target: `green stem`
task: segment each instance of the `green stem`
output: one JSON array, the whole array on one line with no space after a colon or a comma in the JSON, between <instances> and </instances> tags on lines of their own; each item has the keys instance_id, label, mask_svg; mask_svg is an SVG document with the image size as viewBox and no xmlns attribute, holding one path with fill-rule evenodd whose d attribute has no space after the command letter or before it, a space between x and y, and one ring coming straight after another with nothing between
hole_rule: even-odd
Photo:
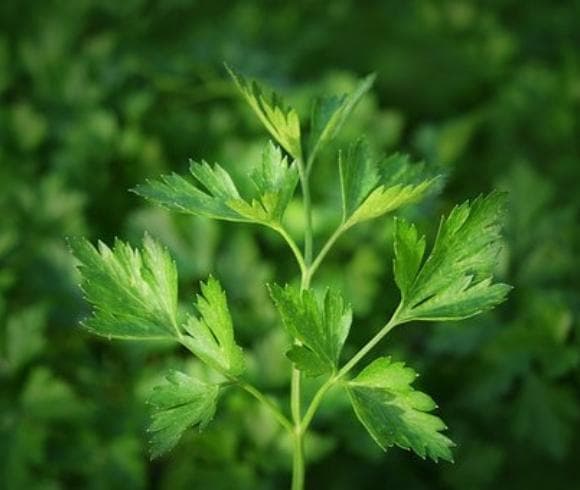
<instances>
[{"instance_id":1,"label":"green stem","mask_svg":"<svg viewBox=\"0 0 580 490\"><path fill-rule=\"evenodd\" d=\"M302 422L301 401L301 372L293 365L292 369L291 386L291 410L294 427L294 446L292 480L292 490L304 490L305 470L304 445L303 431L301 429ZM298 160L298 166L303 197L305 222L304 243L304 268L301 267L301 291L309 288L312 275L309 270L312 262L313 235L312 230L312 208L309 181L309 173L305 167L303 160Z\"/></svg>"},{"instance_id":2,"label":"green stem","mask_svg":"<svg viewBox=\"0 0 580 490\"><path fill-rule=\"evenodd\" d=\"M310 278L315 273L330 250L335 243L342 234L347 228L341 223L334 232L329 238L324 245L312 263L307 272Z\"/></svg>"},{"instance_id":3,"label":"green stem","mask_svg":"<svg viewBox=\"0 0 580 490\"><path fill-rule=\"evenodd\" d=\"M298 161L298 166L303 196L305 222L304 245L304 258L307 267L310 267L312 260L313 236L312 231L312 211L309 178L309 174L306 170L302 161Z\"/></svg>"},{"instance_id":4,"label":"green stem","mask_svg":"<svg viewBox=\"0 0 580 490\"><path fill-rule=\"evenodd\" d=\"M334 385L338 380L335 374L325 382L319 389L314 396L302 420L301 426L303 433L307 430L315 414L323 399L326 394Z\"/></svg>"},{"instance_id":5,"label":"green stem","mask_svg":"<svg viewBox=\"0 0 580 490\"><path fill-rule=\"evenodd\" d=\"M294 429L293 425L288 419L280 410L275 403L271 401L268 397L259 390L252 385L242 380L237 380L237 384L244 390L267 407L273 414L276 419L282 427L291 433L293 433Z\"/></svg>"},{"instance_id":6,"label":"green stem","mask_svg":"<svg viewBox=\"0 0 580 490\"><path fill-rule=\"evenodd\" d=\"M270 227L280 234L284 239L293 253L300 269L301 275L303 278L307 273L307 267L302 253L296 243L287 231L287 230L280 225L274 225Z\"/></svg>"},{"instance_id":7,"label":"green stem","mask_svg":"<svg viewBox=\"0 0 580 490\"><path fill-rule=\"evenodd\" d=\"M292 490L304 490L305 473L304 446L303 434L300 432L294 432L293 470L292 468Z\"/></svg>"},{"instance_id":8,"label":"green stem","mask_svg":"<svg viewBox=\"0 0 580 490\"><path fill-rule=\"evenodd\" d=\"M349 373L377 344L396 326L400 324L400 323L397 317L400 307L399 306L387 324L366 344L342 367L337 374L337 378L340 379Z\"/></svg>"}]
</instances>

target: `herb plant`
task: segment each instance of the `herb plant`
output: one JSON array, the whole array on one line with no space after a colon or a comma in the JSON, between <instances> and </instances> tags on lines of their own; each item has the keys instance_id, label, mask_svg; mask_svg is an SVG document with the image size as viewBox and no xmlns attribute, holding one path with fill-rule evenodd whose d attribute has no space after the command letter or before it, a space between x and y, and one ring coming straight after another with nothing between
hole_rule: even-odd
<instances>
[{"instance_id":1,"label":"herb plant","mask_svg":"<svg viewBox=\"0 0 580 490\"><path fill-rule=\"evenodd\" d=\"M320 291L312 288L313 277L336 241L355 224L380 217L418 201L440 186L441 176L433 173L425 164L412 162L407 156L398 154L376 160L362 138L337 155L342 207L338 226L316 253L314 249L310 179L321 151L329 145L373 82L374 76L365 77L350 95L322 97L314 102L309 122L304 126L295 110L279 96L228 68L238 89L275 141L268 143L251 176L255 189L254 196L241 195L238 185L221 165L191 162L190 171L194 180L173 173L136 187L135 193L166 209L215 219L263 225L279 234L298 264L300 279L289 285L271 284L267 286L289 340L287 355L292 363L289 410L245 379L244 352L236 342L226 295L218 280L212 277L203 282L193 311L178 306L178 271L166 248L148 235L139 249L117 240L112 248L100 242L96 248L84 239L71 239L71 247L78 261L86 300L94 306L94 314L82 324L91 332L111 339L142 340L169 340L180 344L220 375L215 383L175 371L167 374L165 383L157 387L149 399L152 411L151 432L151 457L158 457L175 447L184 431L192 427L205 428L214 416L221 393L230 386L241 388L267 407L293 441L292 490L305 488L305 436L326 394L333 388L344 390L359 421L383 450L396 446L412 451L423 458L452 461L452 441L442 433L447 427L433 412L437 406L430 396L414 388L415 370L386 356L368 360L370 352L394 327L416 321L456 321L475 316L496 306L505 299L510 287L493 281L492 274L500 246L500 232L505 196L497 191L457 206L441 220L435 242L428 253L425 237L410 223L395 217L394 236L394 280L400 291L400 303L381 329L351 358L343 361L341 353L353 321L353 311L338 289L331 287ZM284 214L300 185L304 216L303 248L284 226ZM306 401L301 384L305 376L320 378L318 391Z\"/></svg>"}]
</instances>

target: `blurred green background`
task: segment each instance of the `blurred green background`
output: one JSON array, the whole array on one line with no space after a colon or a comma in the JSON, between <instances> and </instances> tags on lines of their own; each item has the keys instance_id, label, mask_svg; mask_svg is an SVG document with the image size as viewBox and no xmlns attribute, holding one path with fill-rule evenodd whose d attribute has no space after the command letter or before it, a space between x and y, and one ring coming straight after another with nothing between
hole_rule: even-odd
<instances>
[{"instance_id":1,"label":"blurred green background","mask_svg":"<svg viewBox=\"0 0 580 490\"><path fill-rule=\"evenodd\" d=\"M310 489L571 489L580 486L580 218L580 2L495 0L299 1L74 0L50 1L2 0L0 8L0 485L5 490L110 489L276 489L288 487L289 446L269 417L244 394L230 392L206 433L190 432L169 456L150 463L147 452L145 395L169 366L194 371L201 368L181 351L161 345L113 343L91 337L76 326L87 312L64 236L81 235L110 242L116 236L136 242L146 229L166 244L177 259L184 301L190 301L199 281L213 271L228 291L240 341L250 355L251 377L263 390L286 397L289 364L276 354L286 346L264 286L268 280L290 280L297 271L279 238L259 229L174 215L149 206L126 189L167 171L186 172L188 157L220 162L235 175L243 175L254 162L267 136L224 75L223 60L279 89L306 115L311 97L322 92L342 93L352 88L359 76L376 71L378 82L340 134L338 147L364 132L377 152L402 150L443 168L450 176L442 194L404 212L433 238L439 216L457 202L498 187L510 191L506 245L497 274L516 287L508 302L490 314L454 325L416 325L397 330L380 348L424 373L418 385L435 398L457 444L455 464L434 464L397 449L384 454L371 441L340 397L325 402L308 445ZM347 351L370 337L397 299L391 276L391 218L350 231L329 257L317 283L339 283L353 303L356 319ZM335 151L323 155L314 175L317 244L334 227L339 199ZM289 228L301 229L298 202L287 213Z\"/></svg>"}]
</instances>

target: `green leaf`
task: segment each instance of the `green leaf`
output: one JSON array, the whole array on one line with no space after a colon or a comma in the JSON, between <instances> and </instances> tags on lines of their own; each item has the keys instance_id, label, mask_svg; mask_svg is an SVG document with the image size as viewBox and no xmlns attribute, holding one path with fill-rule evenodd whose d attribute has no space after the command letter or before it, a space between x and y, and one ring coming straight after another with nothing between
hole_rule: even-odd
<instances>
[{"instance_id":1,"label":"green leaf","mask_svg":"<svg viewBox=\"0 0 580 490\"><path fill-rule=\"evenodd\" d=\"M148 400L152 410L152 421L148 430L152 435L150 442L151 457L155 458L171 450L177 443L185 431L190 427L198 426L201 431L212 419L215 413L219 389L218 385L208 384L192 378L181 372L173 371L166 378L168 383L155 387L153 393Z\"/></svg>"},{"instance_id":2,"label":"green leaf","mask_svg":"<svg viewBox=\"0 0 580 490\"><path fill-rule=\"evenodd\" d=\"M420 237L415 226L397 218L395 220L395 232L394 253L395 257L394 266L394 275L396 283L400 290L404 301L406 300L409 289L412 285L420 266L424 255L426 243L424 235Z\"/></svg>"},{"instance_id":3,"label":"green leaf","mask_svg":"<svg viewBox=\"0 0 580 490\"><path fill-rule=\"evenodd\" d=\"M228 172L216 163L213 167L205 162L200 163L192 162L190 172L197 181L197 185L176 174L161 177L160 181L149 181L144 185L138 186L133 190L139 195L170 210L217 219L240 222L254 222L266 225L276 225L280 223L287 207L293 196L298 180L298 171L295 163L289 164L279 147L269 142L262 154L262 164L253 170L252 177L259 195L255 198L247 200L242 197Z\"/></svg>"},{"instance_id":4,"label":"green leaf","mask_svg":"<svg viewBox=\"0 0 580 490\"><path fill-rule=\"evenodd\" d=\"M344 123L364 94L369 91L375 80L376 76L372 74L361 80L353 92L339 96L323 96L316 99L311 114L309 142L310 153L309 157L311 160L323 146L334 139Z\"/></svg>"},{"instance_id":5,"label":"green leaf","mask_svg":"<svg viewBox=\"0 0 580 490\"><path fill-rule=\"evenodd\" d=\"M242 349L235 342L231 316L228 308L226 296L218 281L211 276L206 283L201 282L201 290L202 294L197 296L196 307L201 317L189 316L184 326L187 333L180 341L204 362L220 372L235 376L239 375L244 369L244 361Z\"/></svg>"},{"instance_id":6,"label":"green leaf","mask_svg":"<svg viewBox=\"0 0 580 490\"><path fill-rule=\"evenodd\" d=\"M133 191L137 194L169 210L184 213L231 221L245 222L252 221L230 207L228 203L240 200L240 195L235 185L227 171L217 164L212 167L206 161L201 163L191 162L190 171L201 187L176 174L162 176L161 180L153 181L148 180L146 184L137 186Z\"/></svg>"},{"instance_id":7,"label":"green leaf","mask_svg":"<svg viewBox=\"0 0 580 490\"><path fill-rule=\"evenodd\" d=\"M302 159L301 139L300 124L297 112L284 101L280 95L273 91L264 88L255 81L250 81L227 65L226 68L245 99L269 132L288 153L297 160Z\"/></svg>"},{"instance_id":8,"label":"green leaf","mask_svg":"<svg viewBox=\"0 0 580 490\"><path fill-rule=\"evenodd\" d=\"M291 286L281 287L273 284L270 289L271 294L286 329L293 338L299 341L301 345L295 345L288 353L288 357L295 363L298 368L313 376L335 371L337 366L342 348L348 335L352 319L352 311L344 302L339 292L334 289L327 289L319 302L312 290L305 290L301 292L297 287Z\"/></svg>"},{"instance_id":9,"label":"green leaf","mask_svg":"<svg viewBox=\"0 0 580 490\"><path fill-rule=\"evenodd\" d=\"M446 427L441 419L429 413L437 407L434 401L426 394L416 390L411 386L418 375L402 362L392 362L390 358L382 357L371 363L354 379L346 384L347 389L356 415L372 437L383 450L396 446L413 451L423 458L428 457L436 461L442 459L453 462L452 450L453 442L441 433Z\"/></svg>"},{"instance_id":10,"label":"green leaf","mask_svg":"<svg viewBox=\"0 0 580 490\"><path fill-rule=\"evenodd\" d=\"M280 148L269 142L262 154L262 165L253 171L252 178L258 192L258 198L252 200L250 204L242 199L229 202L229 206L243 216L254 221L265 224L276 224L281 222L285 211L293 196L299 177L297 167L295 162L289 165L286 157L284 157Z\"/></svg>"},{"instance_id":11,"label":"green leaf","mask_svg":"<svg viewBox=\"0 0 580 490\"><path fill-rule=\"evenodd\" d=\"M447 218L442 219L433 249L425 262L421 265L425 247L424 237L419 237L414 227L402 221L398 221L395 231L395 278L402 295L402 303L398 316L401 321L418 320L444 321L468 318L490 309L504 301L511 287L502 283L492 284L492 274L501 245L501 224L505 202L505 194L494 192L485 197L478 197L471 205L468 201L454 208Z\"/></svg>"},{"instance_id":12,"label":"green leaf","mask_svg":"<svg viewBox=\"0 0 580 490\"><path fill-rule=\"evenodd\" d=\"M348 150L346 156L339 155L339 165L343 212L343 224L345 228L349 228L357 223L378 217L401 207L419 200L434 187L439 178L428 171L423 163L410 163L408 156L396 154L381 162L377 162L372 159L367 143L361 139L354 143Z\"/></svg>"},{"instance_id":13,"label":"green leaf","mask_svg":"<svg viewBox=\"0 0 580 490\"><path fill-rule=\"evenodd\" d=\"M173 260L163 247L146 234L143 241L143 250L135 249L117 239L112 250L100 241L97 249L85 239L71 239L70 243L73 253L80 262L79 270L82 277L81 285L87 300L94 308L93 316L82 324L93 333L111 338L132 339L155 339L172 338L179 336L177 314L177 272Z\"/></svg>"}]
</instances>

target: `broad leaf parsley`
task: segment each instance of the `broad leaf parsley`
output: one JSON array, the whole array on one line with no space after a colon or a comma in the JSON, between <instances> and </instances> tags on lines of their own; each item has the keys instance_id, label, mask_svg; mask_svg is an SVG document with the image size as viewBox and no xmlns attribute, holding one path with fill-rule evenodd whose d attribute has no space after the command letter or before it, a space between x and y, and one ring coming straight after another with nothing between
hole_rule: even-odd
<instances>
[{"instance_id":1,"label":"broad leaf parsley","mask_svg":"<svg viewBox=\"0 0 580 490\"><path fill-rule=\"evenodd\" d=\"M265 406L293 441L292 490L304 489L306 463L304 438L327 392L334 387L347 396L358 419L376 443L385 451L396 446L433 460L453 461L453 443L444 433L446 425L434 412L437 407L431 397L412 386L417 375L411 368L388 357L378 357L357 373L360 363L395 326L418 321L455 321L481 314L504 301L511 287L495 281L493 275L500 247L505 195L495 192L457 206L441 221L433 246L426 256L427 241L414 224L395 217L394 238L394 280L400 291L400 304L373 337L348 360L342 354L352 323L362 332L367 327L356 324L351 307L338 289L315 290L310 286L316 271L341 235L357 224L387 215L424 198L441 187L442 179L428 164L415 162L405 155L375 156L363 138L337 153L337 170L341 203L336 212L337 228L315 253L313 243L310 176L321 148L330 146L356 105L372 86L374 75L364 78L350 94L317 98L307 125L302 127L299 115L281 96L228 68L237 88L275 141L268 143L250 175L255 192L243 196L239 189L247 189L218 164L191 162L190 176L167 175L137 186L134 192L167 210L215 219L263 225L275 231L287 244L301 271L294 285L268 285L281 325L287 333L288 345L283 353L293 362L288 409L246 380L244 353L235 338L235 327L223 288L213 276L201 284L197 299L178 306L178 271L166 248L147 235L139 249L117 240L111 249L100 241L96 248L84 239L71 239L71 248L79 262L81 286L94 312L83 324L90 332L112 339L172 341L186 349L217 374L212 383L172 370L164 383L155 388L149 400L151 408L151 455L156 458L173 448L190 427L205 428L217 413L223 387L239 387ZM303 248L299 246L284 225L285 212L300 186L304 212ZM320 379L318 391L304 404L303 376Z\"/></svg>"}]
</instances>

